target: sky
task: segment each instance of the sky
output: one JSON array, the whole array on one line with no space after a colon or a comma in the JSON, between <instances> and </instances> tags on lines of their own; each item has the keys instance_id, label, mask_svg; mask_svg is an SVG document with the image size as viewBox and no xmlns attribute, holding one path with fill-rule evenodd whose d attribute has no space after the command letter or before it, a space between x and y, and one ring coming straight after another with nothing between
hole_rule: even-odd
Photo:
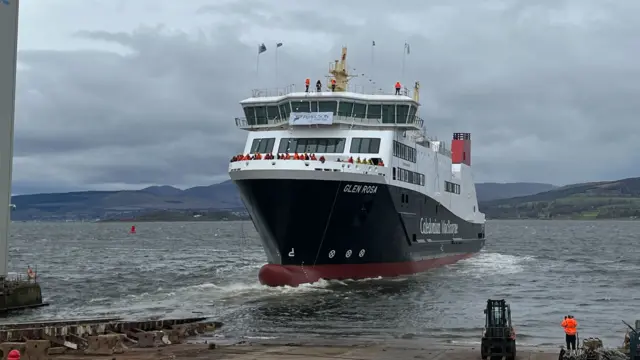
<instances>
[{"instance_id":1,"label":"sky","mask_svg":"<svg viewBox=\"0 0 640 360\"><path fill-rule=\"evenodd\" d=\"M339 57L341 45L349 46L349 66L361 75L355 84L373 84L393 92L393 83L421 81L421 111L429 135L448 142L455 131L472 133L472 161L476 182L528 181L562 184L640 176L635 166L640 163L640 22L640 2L629 0L408 0L398 3L382 0L319 1L205 0L22 0L20 12L19 57L13 181L15 194L83 190L137 189L156 184L168 184L183 188L226 181L229 157L242 150L247 132L236 128L234 118L243 116L239 101L249 97L253 88L278 88L290 84L301 85L306 77L324 79L329 62ZM268 47L258 60L257 47L260 42ZM405 42L410 44L411 53L403 56ZM276 53L275 43L283 43Z\"/></svg>"}]
</instances>

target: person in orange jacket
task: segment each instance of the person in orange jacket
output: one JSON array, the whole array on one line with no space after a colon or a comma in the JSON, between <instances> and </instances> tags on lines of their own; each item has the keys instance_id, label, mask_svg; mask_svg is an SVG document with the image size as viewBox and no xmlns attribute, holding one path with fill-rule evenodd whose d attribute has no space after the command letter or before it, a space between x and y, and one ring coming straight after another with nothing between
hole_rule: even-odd
<instances>
[{"instance_id":1,"label":"person in orange jacket","mask_svg":"<svg viewBox=\"0 0 640 360\"><path fill-rule=\"evenodd\" d=\"M336 86L336 81L335 79L331 79L331 88L332 92L335 92Z\"/></svg>"},{"instance_id":2,"label":"person in orange jacket","mask_svg":"<svg viewBox=\"0 0 640 360\"><path fill-rule=\"evenodd\" d=\"M567 347L567 351L571 351L575 353L576 349L576 338L578 322L574 318L572 315L567 315L562 322L561 325L564 329L566 335L565 338Z\"/></svg>"},{"instance_id":3,"label":"person in orange jacket","mask_svg":"<svg viewBox=\"0 0 640 360\"><path fill-rule=\"evenodd\" d=\"M309 93L310 80L311 79L307 78L305 80L305 92Z\"/></svg>"},{"instance_id":4,"label":"person in orange jacket","mask_svg":"<svg viewBox=\"0 0 640 360\"><path fill-rule=\"evenodd\" d=\"M396 82L395 87L395 95L400 95L401 86L400 82Z\"/></svg>"}]
</instances>

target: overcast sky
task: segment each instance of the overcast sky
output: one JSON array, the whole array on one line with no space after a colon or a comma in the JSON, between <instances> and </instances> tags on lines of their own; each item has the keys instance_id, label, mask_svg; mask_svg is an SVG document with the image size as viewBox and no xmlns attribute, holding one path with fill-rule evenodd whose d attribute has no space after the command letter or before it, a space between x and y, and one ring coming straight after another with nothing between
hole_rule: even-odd
<instances>
[{"instance_id":1,"label":"overcast sky","mask_svg":"<svg viewBox=\"0 0 640 360\"><path fill-rule=\"evenodd\" d=\"M472 132L473 169L477 181L533 181L559 184L637 176L640 154L640 2L631 0L406 0L399 3L386 0L353 0L336 3L334 12L329 1L191 0L23 0L21 4L17 114L14 171L14 193L95 189L139 188L153 184L167 184L185 187L225 181L229 157L242 148L246 133L235 127L234 117L243 116L238 101L250 96L251 88L301 84L306 77L324 79L328 62L338 57L341 44L349 45L349 66L366 75L356 81L368 84L370 79L391 91L396 79L408 83L422 81L421 113L431 135L449 141L452 131ZM410 43L412 53L406 57L405 77L401 79L404 42ZM257 45L264 42L268 49L260 58L260 70L256 71ZM285 45L278 50L278 72L275 65L277 41ZM371 42L377 42L373 59Z\"/></svg>"}]
</instances>

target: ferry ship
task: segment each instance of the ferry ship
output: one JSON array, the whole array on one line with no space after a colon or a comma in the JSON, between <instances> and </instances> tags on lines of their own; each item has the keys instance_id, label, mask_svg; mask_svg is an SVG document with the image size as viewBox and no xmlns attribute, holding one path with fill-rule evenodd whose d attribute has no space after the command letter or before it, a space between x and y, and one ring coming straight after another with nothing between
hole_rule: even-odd
<instances>
[{"instance_id":1,"label":"ferry ship","mask_svg":"<svg viewBox=\"0 0 640 360\"><path fill-rule=\"evenodd\" d=\"M479 211L471 165L471 133L454 133L449 151L445 143L427 137L423 121L419 116L419 81L412 89L402 88L391 94L365 94L349 84L350 76L347 66L347 48L343 46L341 58L329 65L330 81L317 90L311 80L311 88L296 92L293 86L276 91L254 90L251 97L240 101L245 117L235 119L237 127L249 131L243 153L233 157L229 165L229 175L239 189L241 197L259 234L268 262L258 271L259 282L269 286L296 286L324 279L359 279L407 275L450 264L469 257L481 250L485 243L485 215Z\"/></svg>"}]
</instances>

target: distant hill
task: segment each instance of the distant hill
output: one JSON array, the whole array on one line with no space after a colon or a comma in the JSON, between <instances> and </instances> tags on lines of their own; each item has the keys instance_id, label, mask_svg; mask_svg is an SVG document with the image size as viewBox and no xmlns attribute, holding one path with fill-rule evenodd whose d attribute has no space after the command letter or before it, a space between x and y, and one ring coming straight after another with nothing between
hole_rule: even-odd
<instances>
[{"instance_id":1,"label":"distant hill","mask_svg":"<svg viewBox=\"0 0 640 360\"><path fill-rule=\"evenodd\" d=\"M516 183L477 183L476 186L477 197L479 202L524 196L545 192L557 188L555 185L542 183L536 183L518 182Z\"/></svg>"},{"instance_id":2,"label":"distant hill","mask_svg":"<svg viewBox=\"0 0 640 360\"><path fill-rule=\"evenodd\" d=\"M12 212L12 219L17 220L90 220L100 218L121 218L134 217L144 213L168 210L233 210L244 209L235 185L230 180L222 183L206 186L201 186L183 190L168 186L155 186L133 191L93 191L62 193L22 195L12 197L12 203L16 205L16 210Z\"/></svg>"},{"instance_id":3,"label":"distant hill","mask_svg":"<svg viewBox=\"0 0 640 360\"><path fill-rule=\"evenodd\" d=\"M14 220L79 220L145 218L141 215L153 213L153 218L164 217L175 219L189 217L191 212L231 211L245 210L236 187L230 180L221 183L207 186L199 186L183 190L170 186L152 186L140 190L114 191L93 191L22 195L12 197L12 203L16 205L16 210L11 213ZM509 183L505 184L489 183L476 184L478 197L487 201L515 196L529 195L554 188L554 185L530 183ZM166 213L172 211L180 214L170 216Z\"/></svg>"},{"instance_id":4,"label":"distant hill","mask_svg":"<svg viewBox=\"0 0 640 360\"><path fill-rule=\"evenodd\" d=\"M640 216L640 178L629 178L620 180L567 185L556 189L532 195L486 201L480 203L480 209L490 218L525 218L588 219L633 218Z\"/></svg>"}]
</instances>

